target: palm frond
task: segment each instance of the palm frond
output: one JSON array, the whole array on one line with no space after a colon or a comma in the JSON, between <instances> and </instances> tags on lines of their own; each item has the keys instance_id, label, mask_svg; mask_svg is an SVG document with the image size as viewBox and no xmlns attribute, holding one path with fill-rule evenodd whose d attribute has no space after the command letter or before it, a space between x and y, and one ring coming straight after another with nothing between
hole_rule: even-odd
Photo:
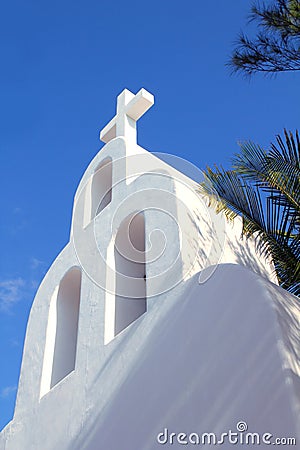
<instances>
[{"instance_id":1,"label":"palm frond","mask_svg":"<svg viewBox=\"0 0 300 450\"><path fill-rule=\"evenodd\" d=\"M269 157L276 159L283 160L286 162L291 164L300 170L300 143L299 134L296 129L295 138L290 130L289 132L284 128L285 142L283 140L281 136L277 134L276 139L277 144L271 144L271 148L269 152Z\"/></svg>"},{"instance_id":2,"label":"palm frond","mask_svg":"<svg viewBox=\"0 0 300 450\"><path fill-rule=\"evenodd\" d=\"M280 284L289 291L300 296L300 145L298 132L295 137L285 131L285 142L277 135L277 145L272 145L270 151L266 151L260 147L250 142L241 145L241 152L233 158L233 170L225 170L216 166L212 169L207 168L205 181L202 185L202 189L206 192L217 211L224 211L227 217L231 219L238 215L242 217L243 223L243 234L247 237L255 235L257 238L258 248L263 255L272 257Z\"/></svg>"},{"instance_id":3,"label":"palm frond","mask_svg":"<svg viewBox=\"0 0 300 450\"><path fill-rule=\"evenodd\" d=\"M247 142L240 145L241 152L233 157L233 169L247 180L269 192L270 188L277 190L285 195L287 200L292 204L296 211L300 212L300 143L298 133L296 133L296 141L292 134L288 134L285 129L286 143L285 145L279 135L277 139L279 146L271 145L271 152L267 152L257 145L251 142Z\"/></svg>"}]
</instances>

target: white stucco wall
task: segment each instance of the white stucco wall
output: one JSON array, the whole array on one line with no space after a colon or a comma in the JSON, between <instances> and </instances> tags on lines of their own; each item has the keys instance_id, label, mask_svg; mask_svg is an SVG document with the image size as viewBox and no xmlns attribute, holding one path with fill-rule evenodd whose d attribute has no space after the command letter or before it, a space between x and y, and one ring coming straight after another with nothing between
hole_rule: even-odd
<instances>
[{"instance_id":1,"label":"white stucco wall","mask_svg":"<svg viewBox=\"0 0 300 450\"><path fill-rule=\"evenodd\" d=\"M166 426L176 432L187 430L225 431L238 420L247 420L253 429L270 431L282 435L296 433L296 418L299 411L299 401L295 393L299 378L298 341L294 332L299 319L299 306L295 299L267 280L275 281L272 266L257 253L253 241L240 242L241 224L238 219L233 223L222 222L195 191L195 183L140 147L127 147L124 138L116 138L108 143L92 161L82 179L75 196L70 241L51 266L38 291L29 317L14 419L0 434L0 450L41 449L136 450L158 448L155 437ZM122 222L130 215L144 210L146 246L146 279L138 279L137 283L146 283L147 311L117 336L114 329L116 277L114 255L115 238ZM56 327L55 321L49 324L51 309L62 279L72 267L81 268L82 272L75 369L50 389L54 336L50 328ZM90 224L91 208L88 203L93 173L107 157L112 159L112 185L111 200Z\"/></svg>"}]
</instances>

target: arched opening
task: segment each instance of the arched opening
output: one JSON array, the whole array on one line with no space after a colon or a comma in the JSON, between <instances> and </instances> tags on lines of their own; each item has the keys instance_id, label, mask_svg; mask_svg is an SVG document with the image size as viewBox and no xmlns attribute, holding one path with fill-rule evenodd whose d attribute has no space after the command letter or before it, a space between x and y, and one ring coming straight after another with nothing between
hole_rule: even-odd
<instances>
[{"instance_id":1,"label":"arched opening","mask_svg":"<svg viewBox=\"0 0 300 450\"><path fill-rule=\"evenodd\" d=\"M66 274L61 281L58 290L56 304L56 332L53 359L51 382L50 389L67 375L75 369L75 364L77 343L78 325L81 284L81 271L77 268L71 268Z\"/></svg>"},{"instance_id":2,"label":"arched opening","mask_svg":"<svg viewBox=\"0 0 300 450\"><path fill-rule=\"evenodd\" d=\"M115 311L114 334L115 336L146 312L147 307L146 300L146 272L145 249L145 222L143 213L137 213L130 216L122 222L117 233L114 250L116 280L115 281Z\"/></svg>"},{"instance_id":3,"label":"arched opening","mask_svg":"<svg viewBox=\"0 0 300 450\"><path fill-rule=\"evenodd\" d=\"M103 161L102 161L95 171L92 179L91 192L91 211L90 220L97 216L111 201L112 197L112 162L111 158L107 158Z\"/></svg>"}]
</instances>

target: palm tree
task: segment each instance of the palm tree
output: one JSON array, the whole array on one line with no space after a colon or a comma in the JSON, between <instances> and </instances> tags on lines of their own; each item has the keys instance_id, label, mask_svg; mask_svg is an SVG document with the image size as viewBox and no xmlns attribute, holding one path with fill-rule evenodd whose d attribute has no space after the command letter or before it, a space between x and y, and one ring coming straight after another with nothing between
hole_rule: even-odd
<instances>
[{"instance_id":1,"label":"palm tree","mask_svg":"<svg viewBox=\"0 0 300 450\"><path fill-rule=\"evenodd\" d=\"M266 74L275 74L279 72L296 71L300 70L300 0L275 0L269 3L261 2L254 3L251 8L250 21L255 21L258 26L256 36L249 38L243 33L240 34L228 64L231 68L233 72L238 72L250 77L254 73L262 72Z\"/></svg>"},{"instance_id":2,"label":"palm tree","mask_svg":"<svg viewBox=\"0 0 300 450\"><path fill-rule=\"evenodd\" d=\"M243 220L243 234L247 237L255 235L258 247L262 254L272 258L280 285L295 295L300 296L300 154L300 142L298 132L294 135L284 130L285 140L278 136L276 138L276 144L272 144L268 151L250 142L240 144L241 151L233 158L231 171L216 167L212 169L208 167L205 173L206 179L202 187L218 211L224 211L228 218L232 219L239 214Z\"/></svg>"}]
</instances>

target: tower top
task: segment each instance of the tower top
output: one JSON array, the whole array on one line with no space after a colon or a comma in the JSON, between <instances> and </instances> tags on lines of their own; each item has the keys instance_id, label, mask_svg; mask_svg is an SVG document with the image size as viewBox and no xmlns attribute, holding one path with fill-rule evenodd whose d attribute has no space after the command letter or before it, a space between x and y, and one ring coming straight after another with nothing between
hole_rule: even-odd
<instances>
[{"instance_id":1,"label":"tower top","mask_svg":"<svg viewBox=\"0 0 300 450\"><path fill-rule=\"evenodd\" d=\"M137 144L137 137L136 122L154 103L154 96L146 90L142 88L136 95L126 89L117 97L117 109L115 117L100 131L100 140L107 143L114 138L121 136L126 138L126 140L133 144Z\"/></svg>"}]
</instances>

